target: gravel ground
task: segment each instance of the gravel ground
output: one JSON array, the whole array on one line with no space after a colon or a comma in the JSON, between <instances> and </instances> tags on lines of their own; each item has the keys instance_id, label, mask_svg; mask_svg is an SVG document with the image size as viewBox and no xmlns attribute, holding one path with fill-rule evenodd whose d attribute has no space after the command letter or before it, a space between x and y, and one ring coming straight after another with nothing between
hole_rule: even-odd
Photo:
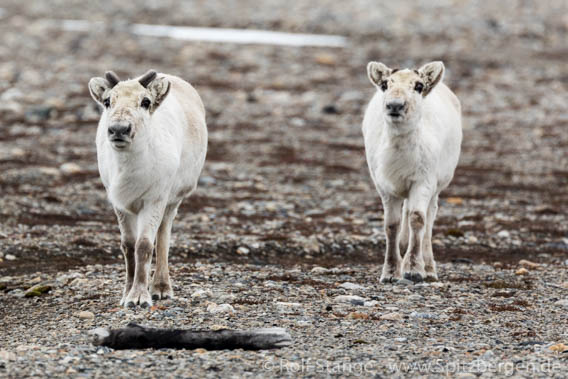
<instances>
[{"instance_id":1,"label":"gravel ground","mask_svg":"<svg viewBox=\"0 0 568 379\"><path fill-rule=\"evenodd\" d=\"M507 375L511 363L521 375L561 376L568 362L566 327L568 228L568 118L566 103L568 96L568 5L565 0L544 2L439 0L420 8L410 1L385 2L279 1L135 2L33 1L3 0L0 5L0 331L0 375L106 375L114 373L191 376L294 375L297 362L307 376L357 374L355 365L372 362L372 375L435 375L437 370ZM172 253L177 299L147 312L118 309L122 275L118 228L97 173L94 140L98 111L85 86L89 78L112 68L123 78L140 74L151 68L182 76L195 85L207 107L210 136L208 157L197 193L183 204L175 223ZM441 268L441 284L418 286L379 286L377 282L384 249L382 209L367 172L360 129L363 110L373 91L364 71L368 60L382 60L390 66L417 66L436 58L446 62L446 82L460 97L464 111L464 139L461 159L452 185L443 195L434 234L434 249ZM132 320L155 326L243 328L276 325L289 328L296 342L292 348L266 352L114 352L91 346L84 331L97 326L121 326ZM343 49L201 43L132 35L129 23L230 27L345 35L349 41ZM59 19L100 21L92 31L62 32ZM32 297L22 297L32 285L51 285L51 291ZM233 312L213 314L209 303L232 305ZM339 295L361 296L346 304L337 300ZM326 365L324 373L305 360ZM346 281L365 288L341 287Z\"/></svg>"}]
</instances>

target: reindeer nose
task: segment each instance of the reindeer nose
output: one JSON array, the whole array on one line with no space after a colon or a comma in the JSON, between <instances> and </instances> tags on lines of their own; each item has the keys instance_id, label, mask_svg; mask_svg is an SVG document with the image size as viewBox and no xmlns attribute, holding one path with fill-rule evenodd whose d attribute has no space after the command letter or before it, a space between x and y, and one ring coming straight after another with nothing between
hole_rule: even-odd
<instances>
[{"instance_id":1,"label":"reindeer nose","mask_svg":"<svg viewBox=\"0 0 568 379\"><path fill-rule=\"evenodd\" d=\"M392 113L399 113L403 110L405 106L405 102L401 100L395 100L388 102L386 105L387 110L391 111L389 112Z\"/></svg>"},{"instance_id":2,"label":"reindeer nose","mask_svg":"<svg viewBox=\"0 0 568 379\"><path fill-rule=\"evenodd\" d=\"M108 129L109 136L113 136L115 138L119 138L126 135L129 135L132 129L130 124L126 125L122 124L112 124Z\"/></svg>"}]
</instances>

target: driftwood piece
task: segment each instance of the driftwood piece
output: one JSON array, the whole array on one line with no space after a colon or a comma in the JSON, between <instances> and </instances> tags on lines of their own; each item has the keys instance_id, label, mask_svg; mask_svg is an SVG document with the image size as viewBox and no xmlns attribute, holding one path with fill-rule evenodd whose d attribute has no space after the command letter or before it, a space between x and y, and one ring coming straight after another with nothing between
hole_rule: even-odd
<instances>
[{"instance_id":1,"label":"driftwood piece","mask_svg":"<svg viewBox=\"0 0 568 379\"><path fill-rule=\"evenodd\" d=\"M209 350L238 349L255 350L279 348L291 345L291 337L284 328L269 328L246 330L247 331L225 329L216 331L204 330L162 329L149 328L130 322L125 329L113 329L97 328L88 333L94 336L93 344L99 346L105 346L115 349L139 349L156 348L190 349L203 348Z\"/></svg>"}]
</instances>

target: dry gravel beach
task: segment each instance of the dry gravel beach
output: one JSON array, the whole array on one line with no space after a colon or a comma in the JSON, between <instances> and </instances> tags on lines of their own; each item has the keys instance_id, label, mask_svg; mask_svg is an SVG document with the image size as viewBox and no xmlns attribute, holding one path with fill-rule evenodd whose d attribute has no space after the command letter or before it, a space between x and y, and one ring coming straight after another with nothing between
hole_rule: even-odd
<instances>
[{"instance_id":1,"label":"dry gravel beach","mask_svg":"<svg viewBox=\"0 0 568 379\"><path fill-rule=\"evenodd\" d=\"M282 1L132 2L35 1L1 0L0 11L0 377L266 377L270 376L459 377L565 377L568 369L568 7L566 0L544 2L439 0L418 5L410 1ZM99 114L85 84L109 68L123 77L139 75L149 68L178 75L195 85L207 108L209 151L197 193L184 202L176 220L170 261L176 299L158 303L151 309L125 310L118 305L123 277L118 228L98 175L94 139ZM439 264L440 283L383 285L378 283L385 245L382 208L367 171L360 125L365 107L374 91L364 72L368 60L381 60L393 67L416 66L437 59L446 62L446 82L462 100L464 123L462 154L452 185L442 194L438 219L434 227L434 251ZM131 321L156 327L223 328L287 327L295 343L289 348L267 351L116 351L92 345L87 332L96 327L121 327ZM345 36L345 46L321 47L199 42L135 34L132 24L149 24L256 29ZM60 20L89 20L90 24L71 24Z\"/></svg>"}]
</instances>

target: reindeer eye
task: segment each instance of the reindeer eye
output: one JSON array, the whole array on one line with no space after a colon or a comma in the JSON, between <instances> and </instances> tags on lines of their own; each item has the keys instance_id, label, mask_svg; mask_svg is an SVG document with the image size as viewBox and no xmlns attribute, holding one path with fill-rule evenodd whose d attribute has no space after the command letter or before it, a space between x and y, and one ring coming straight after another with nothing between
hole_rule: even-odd
<instances>
[{"instance_id":1,"label":"reindeer eye","mask_svg":"<svg viewBox=\"0 0 568 379\"><path fill-rule=\"evenodd\" d=\"M415 84L415 88L414 88L418 93L422 93L423 89L424 89L424 85L422 83L418 82Z\"/></svg>"},{"instance_id":2,"label":"reindeer eye","mask_svg":"<svg viewBox=\"0 0 568 379\"><path fill-rule=\"evenodd\" d=\"M110 98L105 98L107 99L104 99L103 103L104 107L109 108L110 106Z\"/></svg>"},{"instance_id":3,"label":"reindeer eye","mask_svg":"<svg viewBox=\"0 0 568 379\"><path fill-rule=\"evenodd\" d=\"M143 99L141 103L141 107L143 107L145 109L149 109L150 105L151 105L151 101L147 98L146 97L144 98Z\"/></svg>"},{"instance_id":4,"label":"reindeer eye","mask_svg":"<svg viewBox=\"0 0 568 379\"><path fill-rule=\"evenodd\" d=\"M386 91L388 89L388 85L387 81L383 81L381 84L381 89L382 91Z\"/></svg>"}]
</instances>

